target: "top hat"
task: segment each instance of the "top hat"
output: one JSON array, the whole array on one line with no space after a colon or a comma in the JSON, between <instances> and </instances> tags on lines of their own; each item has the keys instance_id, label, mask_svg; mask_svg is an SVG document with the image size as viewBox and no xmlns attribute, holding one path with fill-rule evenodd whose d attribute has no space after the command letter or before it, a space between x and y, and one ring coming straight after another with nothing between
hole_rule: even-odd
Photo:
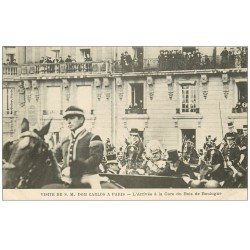
<instances>
[{"instance_id":1,"label":"top hat","mask_svg":"<svg viewBox=\"0 0 250 250\"><path fill-rule=\"evenodd\" d=\"M66 110L63 117L65 119L70 116L76 115L81 116L85 117L84 116L84 113L82 109L78 107L74 106L69 106Z\"/></svg>"},{"instance_id":2,"label":"top hat","mask_svg":"<svg viewBox=\"0 0 250 250\"><path fill-rule=\"evenodd\" d=\"M132 135L138 135L138 129L136 128L131 128L130 133Z\"/></svg>"},{"instance_id":3,"label":"top hat","mask_svg":"<svg viewBox=\"0 0 250 250\"><path fill-rule=\"evenodd\" d=\"M234 126L233 122L228 122L228 127L233 127Z\"/></svg>"},{"instance_id":4,"label":"top hat","mask_svg":"<svg viewBox=\"0 0 250 250\"><path fill-rule=\"evenodd\" d=\"M166 153L168 153L168 157L167 161L173 162L177 162L175 161L179 160L178 151L176 150L170 150Z\"/></svg>"},{"instance_id":5,"label":"top hat","mask_svg":"<svg viewBox=\"0 0 250 250\"><path fill-rule=\"evenodd\" d=\"M248 125L243 125L243 129L248 129Z\"/></svg>"}]
</instances>

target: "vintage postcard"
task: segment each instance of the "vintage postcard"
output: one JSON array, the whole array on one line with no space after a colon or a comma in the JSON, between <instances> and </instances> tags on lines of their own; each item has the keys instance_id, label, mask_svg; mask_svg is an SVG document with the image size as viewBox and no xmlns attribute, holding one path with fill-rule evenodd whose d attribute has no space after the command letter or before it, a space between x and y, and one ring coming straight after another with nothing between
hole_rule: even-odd
<instances>
[{"instance_id":1,"label":"vintage postcard","mask_svg":"<svg viewBox=\"0 0 250 250\"><path fill-rule=\"evenodd\" d=\"M3 137L2 182L3 200L247 200L248 178L248 47L241 46L221 47L180 46L172 47L144 47L140 46L114 47L96 47L86 46L70 47L4 46L2 50L2 97Z\"/></svg>"}]
</instances>

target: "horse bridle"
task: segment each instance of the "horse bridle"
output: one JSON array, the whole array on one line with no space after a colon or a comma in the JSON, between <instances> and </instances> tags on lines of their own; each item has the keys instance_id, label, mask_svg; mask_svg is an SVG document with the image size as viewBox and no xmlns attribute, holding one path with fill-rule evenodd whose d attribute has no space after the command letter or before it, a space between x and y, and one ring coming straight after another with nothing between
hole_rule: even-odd
<instances>
[{"instance_id":1,"label":"horse bridle","mask_svg":"<svg viewBox=\"0 0 250 250\"><path fill-rule=\"evenodd\" d=\"M18 189L23 188L29 183L31 175L39 167L41 166L37 164L33 164L31 168L30 168L19 176L17 182L18 180L17 184L15 188ZM14 140L13 142L18 141L23 138L25 137L29 137L38 139L40 143L43 143L41 145L44 150L43 149L43 154L46 150L49 152L48 144L38 135L35 132L29 131L22 133L19 139L18 140ZM15 165L4 160L3 161L3 170L9 170L13 171L17 170L17 167ZM51 166L52 162L51 164L50 154L48 154L48 156L45 162L47 166Z\"/></svg>"}]
</instances>

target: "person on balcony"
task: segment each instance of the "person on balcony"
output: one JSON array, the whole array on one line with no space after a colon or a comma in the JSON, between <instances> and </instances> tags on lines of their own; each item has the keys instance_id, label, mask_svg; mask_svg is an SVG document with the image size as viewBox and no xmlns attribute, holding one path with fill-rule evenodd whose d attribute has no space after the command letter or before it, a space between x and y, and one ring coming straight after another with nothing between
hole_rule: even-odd
<instances>
[{"instance_id":1,"label":"person on balcony","mask_svg":"<svg viewBox=\"0 0 250 250\"><path fill-rule=\"evenodd\" d=\"M69 54L65 61L67 63L66 70L67 72L71 72L72 70L72 65L69 63L72 63L72 60L70 55Z\"/></svg>"},{"instance_id":2,"label":"person on balcony","mask_svg":"<svg viewBox=\"0 0 250 250\"><path fill-rule=\"evenodd\" d=\"M131 55L130 56L126 50L124 55L125 59L125 70L126 72L130 72L132 71L133 61Z\"/></svg>"},{"instance_id":3,"label":"person on balcony","mask_svg":"<svg viewBox=\"0 0 250 250\"><path fill-rule=\"evenodd\" d=\"M63 57L59 57L58 63L64 63L63 59L61 58Z\"/></svg>"},{"instance_id":4,"label":"person on balcony","mask_svg":"<svg viewBox=\"0 0 250 250\"><path fill-rule=\"evenodd\" d=\"M18 62L17 64L16 59L13 59L12 65L18 65Z\"/></svg>"},{"instance_id":5,"label":"person on balcony","mask_svg":"<svg viewBox=\"0 0 250 250\"><path fill-rule=\"evenodd\" d=\"M139 52L137 56L138 64L138 71L142 71L143 69L143 52Z\"/></svg>"},{"instance_id":6,"label":"person on balcony","mask_svg":"<svg viewBox=\"0 0 250 250\"><path fill-rule=\"evenodd\" d=\"M90 63L92 60L92 58L91 58L89 53L87 53L85 58L86 66L86 71L89 72L87 71L92 71L92 63Z\"/></svg>"},{"instance_id":7,"label":"person on balcony","mask_svg":"<svg viewBox=\"0 0 250 250\"><path fill-rule=\"evenodd\" d=\"M71 188L80 188L87 184L92 188L101 188L100 183L100 179L98 174L99 170L99 165L103 158L104 146L100 136L87 131L84 127L85 118L83 110L80 108L75 106L71 106L66 109L64 115L64 119L67 121L71 134L62 140L60 144L56 146L55 151L55 156L58 162L63 162L62 171L62 179L69 184Z\"/></svg>"},{"instance_id":8,"label":"person on balcony","mask_svg":"<svg viewBox=\"0 0 250 250\"><path fill-rule=\"evenodd\" d=\"M232 48L230 48L228 59L229 64L229 68L234 68L235 66L235 58L234 49Z\"/></svg>"},{"instance_id":9,"label":"person on balcony","mask_svg":"<svg viewBox=\"0 0 250 250\"><path fill-rule=\"evenodd\" d=\"M241 59L242 61L241 55L241 51L240 47L237 47L237 48L235 56L235 67L237 68L241 68Z\"/></svg>"},{"instance_id":10,"label":"person on balcony","mask_svg":"<svg viewBox=\"0 0 250 250\"><path fill-rule=\"evenodd\" d=\"M164 71L165 69L165 59L164 50L160 50L160 55L158 57L158 61L159 69L160 71Z\"/></svg>"},{"instance_id":11,"label":"person on balcony","mask_svg":"<svg viewBox=\"0 0 250 250\"><path fill-rule=\"evenodd\" d=\"M223 68L227 68L228 66L228 55L229 55L228 51L226 47L223 48L225 49L221 52L220 57L221 55L221 67Z\"/></svg>"},{"instance_id":12,"label":"person on balcony","mask_svg":"<svg viewBox=\"0 0 250 250\"><path fill-rule=\"evenodd\" d=\"M243 47L242 50L241 57L242 63L241 64L242 68L247 68L247 62L248 58L247 57L248 53L247 52L247 48Z\"/></svg>"}]
</instances>

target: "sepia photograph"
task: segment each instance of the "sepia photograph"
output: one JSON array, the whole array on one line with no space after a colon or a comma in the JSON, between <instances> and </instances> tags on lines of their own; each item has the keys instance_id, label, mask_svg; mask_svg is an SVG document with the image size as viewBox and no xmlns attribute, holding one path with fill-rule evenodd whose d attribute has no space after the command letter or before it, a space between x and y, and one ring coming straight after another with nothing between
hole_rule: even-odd
<instances>
[{"instance_id":1,"label":"sepia photograph","mask_svg":"<svg viewBox=\"0 0 250 250\"><path fill-rule=\"evenodd\" d=\"M196 195L199 200L217 197L224 200L231 199L247 200L248 182L248 78L248 47L240 46L110 46L2 46L2 94L3 98L2 113L3 166L2 171L3 200L34 199L82 199L86 198L95 199L166 199L171 195L180 200L191 199Z\"/></svg>"}]
</instances>

